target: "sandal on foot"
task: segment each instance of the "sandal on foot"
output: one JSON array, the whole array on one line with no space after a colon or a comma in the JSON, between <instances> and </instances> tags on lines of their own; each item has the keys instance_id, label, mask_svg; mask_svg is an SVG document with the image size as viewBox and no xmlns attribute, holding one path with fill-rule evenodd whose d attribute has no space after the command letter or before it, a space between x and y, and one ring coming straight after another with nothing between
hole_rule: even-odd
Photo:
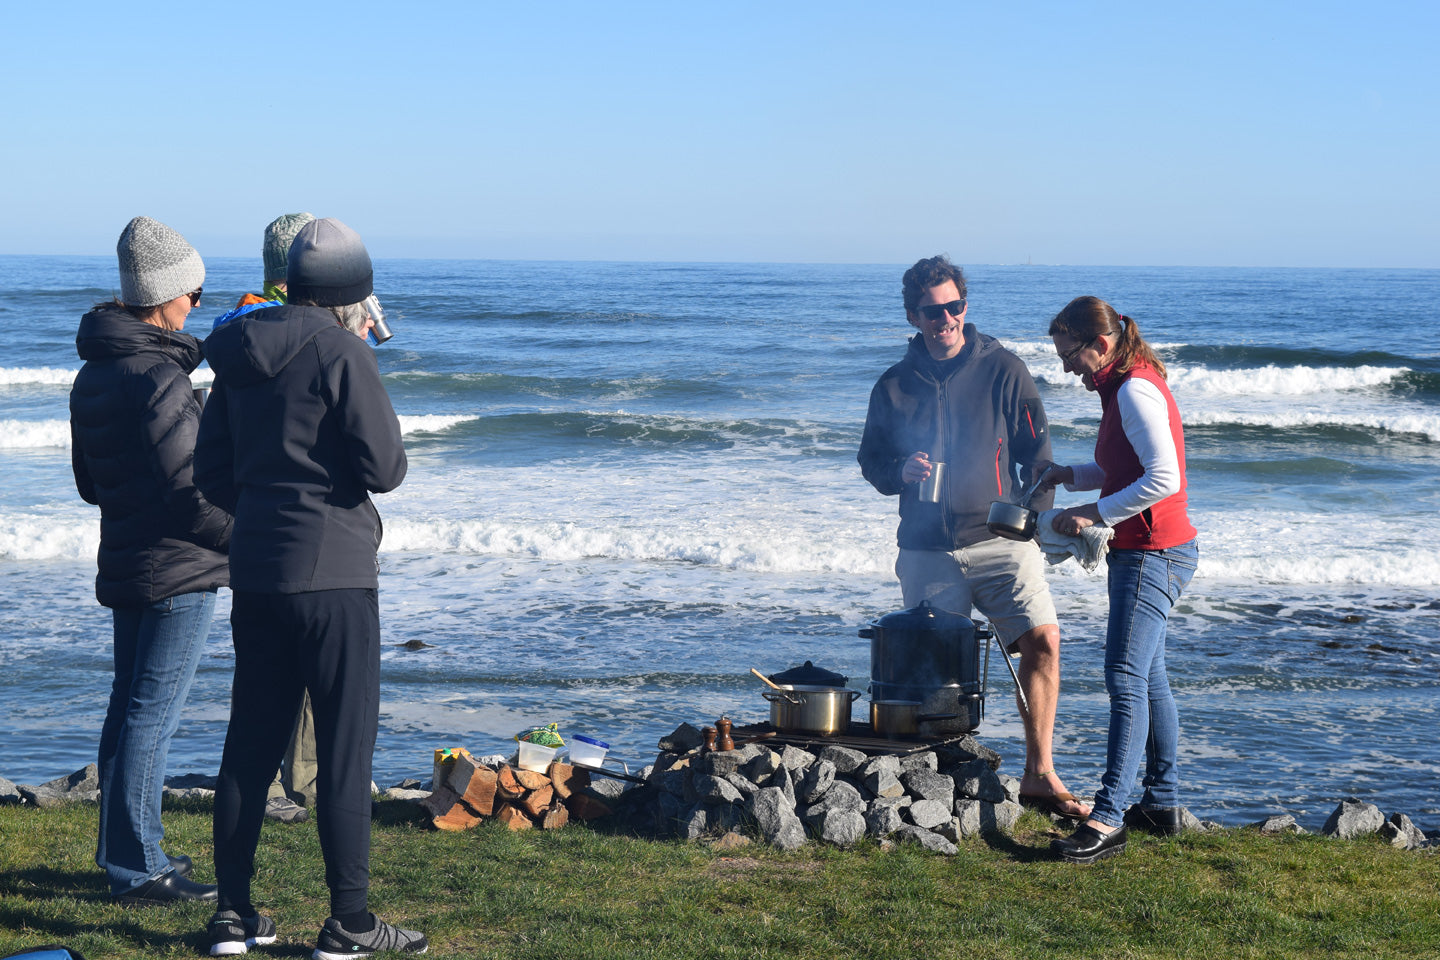
<instances>
[{"instance_id":1,"label":"sandal on foot","mask_svg":"<svg viewBox=\"0 0 1440 960\"><path fill-rule=\"evenodd\" d=\"M1019 801L1023 807L1033 809L1069 820L1080 820L1089 817L1088 813L1077 814L1068 812L1061 808L1061 804L1072 803L1084 806L1083 802L1076 796L1066 791L1047 795L1028 794L1020 793Z\"/></svg>"}]
</instances>

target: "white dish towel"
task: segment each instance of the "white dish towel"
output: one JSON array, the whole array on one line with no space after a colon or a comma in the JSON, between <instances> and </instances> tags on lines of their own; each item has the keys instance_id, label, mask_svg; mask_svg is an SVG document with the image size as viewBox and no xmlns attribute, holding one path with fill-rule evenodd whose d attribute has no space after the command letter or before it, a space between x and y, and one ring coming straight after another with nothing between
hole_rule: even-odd
<instances>
[{"instance_id":1,"label":"white dish towel","mask_svg":"<svg viewBox=\"0 0 1440 960\"><path fill-rule=\"evenodd\" d=\"M1041 513L1037 520L1036 539L1049 564L1057 564L1073 556L1087 572L1093 572L1106 556L1114 528L1101 524L1095 524L1084 528L1078 536L1060 534L1053 529L1052 521L1062 511L1058 507Z\"/></svg>"}]
</instances>

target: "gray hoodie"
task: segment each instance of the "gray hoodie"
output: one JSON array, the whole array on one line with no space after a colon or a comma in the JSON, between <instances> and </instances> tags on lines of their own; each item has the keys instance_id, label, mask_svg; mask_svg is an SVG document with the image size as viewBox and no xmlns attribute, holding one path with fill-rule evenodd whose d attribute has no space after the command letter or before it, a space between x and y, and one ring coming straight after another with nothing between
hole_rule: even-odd
<instances>
[{"instance_id":1,"label":"gray hoodie","mask_svg":"<svg viewBox=\"0 0 1440 960\"><path fill-rule=\"evenodd\" d=\"M872 391L858 458L864 477L883 495L900 495L897 540L901 548L923 550L953 550L994 538L985 525L991 502L1015 499L1029 480L1029 465L1051 457L1048 427L1037 389L1023 361L968 323L964 327L965 344L957 358L939 364L930 357L923 336L912 337L905 357L882 375ZM939 504L919 501L917 484L904 484L900 475L905 460L920 450L947 465ZM1053 503L1053 490L1032 499L1031 506L1042 511Z\"/></svg>"}]
</instances>

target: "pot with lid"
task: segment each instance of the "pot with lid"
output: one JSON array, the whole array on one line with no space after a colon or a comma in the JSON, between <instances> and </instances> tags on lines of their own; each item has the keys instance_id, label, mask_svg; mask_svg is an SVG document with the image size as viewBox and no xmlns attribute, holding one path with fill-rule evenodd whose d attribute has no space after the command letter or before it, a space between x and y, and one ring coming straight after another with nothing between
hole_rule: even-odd
<instances>
[{"instance_id":1,"label":"pot with lid","mask_svg":"<svg viewBox=\"0 0 1440 960\"><path fill-rule=\"evenodd\" d=\"M920 723L920 733L964 733L974 729L982 720L985 692L983 654L988 660L988 649L983 642L993 636L989 627L924 601L916 607L884 616L859 631L859 637L871 639L871 701L920 701L919 715L954 714L948 718L937 717Z\"/></svg>"},{"instance_id":2,"label":"pot with lid","mask_svg":"<svg viewBox=\"0 0 1440 960\"><path fill-rule=\"evenodd\" d=\"M828 737L848 732L852 703L862 694L846 687L848 678L816 666L809 660L804 665L772 675L768 679L781 689L762 693L770 705L770 723L779 731L785 733L810 733Z\"/></svg>"}]
</instances>

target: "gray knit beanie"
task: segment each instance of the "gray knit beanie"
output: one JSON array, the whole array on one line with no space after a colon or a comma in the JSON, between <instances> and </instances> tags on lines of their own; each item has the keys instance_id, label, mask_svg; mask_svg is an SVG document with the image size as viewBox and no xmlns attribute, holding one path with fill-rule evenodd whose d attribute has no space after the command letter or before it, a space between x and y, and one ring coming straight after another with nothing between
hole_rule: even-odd
<instances>
[{"instance_id":1,"label":"gray knit beanie","mask_svg":"<svg viewBox=\"0 0 1440 960\"><path fill-rule=\"evenodd\" d=\"M117 244L117 251L121 284L121 301L128 306L153 307L199 289L205 280L205 267L198 252L175 230L153 219L144 216L132 219L122 233Z\"/></svg>"},{"instance_id":2,"label":"gray knit beanie","mask_svg":"<svg viewBox=\"0 0 1440 960\"><path fill-rule=\"evenodd\" d=\"M264 282L269 283L282 282L286 279L288 251L296 235L306 224L316 219L308 212L281 215L265 228L262 252L264 263Z\"/></svg>"},{"instance_id":3,"label":"gray knit beanie","mask_svg":"<svg viewBox=\"0 0 1440 960\"><path fill-rule=\"evenodd\" d=\"M289 303L312 302L321 306L340 306L361 302L373 292L373 272L370 257L359 235L338 219L324 218L305 224L294 238L288 255L287 272L287 294Z\"/></svg>"}]
</instances>

